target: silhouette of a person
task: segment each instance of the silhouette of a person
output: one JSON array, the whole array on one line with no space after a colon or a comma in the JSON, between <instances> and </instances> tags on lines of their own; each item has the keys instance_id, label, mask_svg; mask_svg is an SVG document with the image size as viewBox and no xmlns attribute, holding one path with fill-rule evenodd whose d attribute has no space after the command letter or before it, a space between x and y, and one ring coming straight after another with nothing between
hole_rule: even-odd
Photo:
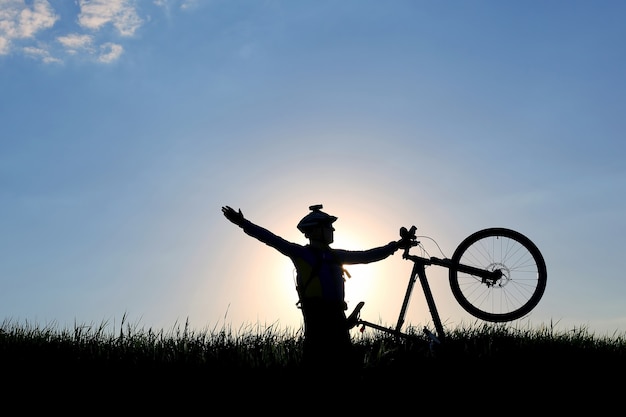
<instances>
[{"instance_id":1,"label":"silhouette of a person","mask_svg":"<svg viewBox=\"0 0 626 417\"><path fill-rule=\"evenodd\" d=\"M319 370L328 369L337 370L356 365L357 358L352 354L352 346L349 330L356 323L348 323L345 312L347 308L344 298L344 265L355 264L364 264L385 259L401 248L413 246L417 243L406 238L391 242L385 245L367 250L352 250L334 249L329 246L334 240L334 229L333 224L338 218L321 211L322 205L309 206L311 211L298 223L297 228L309 239L309 243L305 245L290 242L262 227L244 218L243 213L228 206L222 207L223 214L228 220L242 228L245 233L274 248L291 259L296 269L297 290L304 323L303 363L311 369Z\"/></svg>"}]
</instances>

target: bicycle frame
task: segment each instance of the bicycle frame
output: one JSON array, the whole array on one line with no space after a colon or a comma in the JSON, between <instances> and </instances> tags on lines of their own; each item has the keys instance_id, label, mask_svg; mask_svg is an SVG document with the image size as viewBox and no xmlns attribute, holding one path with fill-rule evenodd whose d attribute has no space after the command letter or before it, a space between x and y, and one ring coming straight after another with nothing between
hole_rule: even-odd
<instances>
[{"instance_id":1,"label":"bicycle frame","mask_svg":"<svg viewBox=\"0 0 626 417\"><path fill-rule=\"evenodd\" d=\"M426 258L409 254L409 248L404 248L403 258L413 262L413 266L403 302L395 328L390 328L378 325L374 323L359 319L356 320L356 325L367 326L393 335L398 337L409 338L415 337L402 331L409 302L416 280L419 278L436 331L436 335L425 327L423 329L424 333L435 343L442 343L445 339L445 334L425 271L426 265L436 265L450 269L454 268L459 271L469 273L479 277L486 283L495 282L502 277L502 272L498 269L492 271L461 264L454 264L449 258L442 259L434 257ZM364 304L362 301L355 309L351 316L358 316L360 310Z\"/></svg>"}]
</instances>

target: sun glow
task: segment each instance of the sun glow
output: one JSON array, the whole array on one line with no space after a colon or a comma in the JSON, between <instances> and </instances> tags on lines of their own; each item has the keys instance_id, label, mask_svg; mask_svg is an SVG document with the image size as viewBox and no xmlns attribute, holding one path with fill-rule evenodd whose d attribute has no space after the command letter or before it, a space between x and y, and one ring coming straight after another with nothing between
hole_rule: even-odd
<instances>
[{"instance_id":1,"label":"sun glow","mask_svg":"<svg viewBox=\"0 0 626 417\"><path fill-rule=\"evenodd\" d=\"M224 284L223 297L233 303L229 305L229 313L235 322L243 321L247 323L276 323L281 327L300 328L302 324L301 312L296 305L298 298L295 286L295 270L292 261L272 248L246 236L241 236L228 252L230 258L235 251L242 262L229 266L231 281ZM349 314L359 302L364 301L365 305L361 312L361 319L387 326L395 326L406 292L412 266L411 262L403 259L399 251L387 258L367 264L344 265L349 274L345 276L345 299ZM340 217L335 224L334 242L330 246L335 249L364 250L384 245L399 237L396 221L376 212L367 211L341 210L342 206L329 203L327 212ZM305 245L308 240L294 227L301 215L284 216L284 210L267 209L250 216L254 221L289 241ZM447 305L450 293L444 271L439 268L428 269L430 284L445 321L450 311ZM419 284L416 282L404 322L419 325L430 320L430 314ZM437 251L426 241L426 247L436 255ZM419 249L415 249L415 254L420 254ZM399 224L408 223L397 220Z\"/></svg>"},{"instance_id":2,"label":"sun glow","mask_svg":"<svg viewBox=\"0 0 626 417\"><path fill-rule=\"evenodd\" d=\"M343 265L347 272L344 276L345 282L345 300L348 306L349 314L357 304L363 300L366 304L363 311L375 315L370 319L389 321L395 319L390 314L390 299L395 297L394 285L390 285L389 277L393 275L391 268L393 261L393 255L381 261L365 264ZM371 236L360 238L348 231L336 237L336 241L331 247L349 250L364 250L384 245L391 239L377 239Z\"/></svg>"}]
</instances>

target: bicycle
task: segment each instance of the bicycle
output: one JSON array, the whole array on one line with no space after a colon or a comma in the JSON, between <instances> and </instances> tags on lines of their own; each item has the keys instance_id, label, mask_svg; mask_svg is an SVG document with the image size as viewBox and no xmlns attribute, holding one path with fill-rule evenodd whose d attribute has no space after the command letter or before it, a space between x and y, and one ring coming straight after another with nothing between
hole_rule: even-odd
<instances>
[{"instance_id":1,"label":"bicycle","mask_svg":"<svg viewBox=\"0 0 626 417\"><path fill-rule=\"evenodd\" d=\"M491 322L506 322L521 318L535 308L543 296L547 281L547 271L545 261L537 246L526 236L516 231L505 228L488 228L473 233L460 243L451 258L424 257L410 254L410 247L405 248L402 258L414 262L404 299L395 328L390 328L360 319L360 311L364 305L363 301L359 302L348 319L350 327L361 326L361 330L368 327L403 338L411 338L415 336L402 331L410 298L415 282L419 278L433 321L436 334L424 326L423 330L433 343L441 344L446 337L425 271L426 266L433 265L449 269L449 283L454 297L464 310L477 318ZM401 236L409 238L413 246L423 247L415 235L416 227L412 226L408 231L404 226L400 232Z\"/></svg>"}]
</instances>

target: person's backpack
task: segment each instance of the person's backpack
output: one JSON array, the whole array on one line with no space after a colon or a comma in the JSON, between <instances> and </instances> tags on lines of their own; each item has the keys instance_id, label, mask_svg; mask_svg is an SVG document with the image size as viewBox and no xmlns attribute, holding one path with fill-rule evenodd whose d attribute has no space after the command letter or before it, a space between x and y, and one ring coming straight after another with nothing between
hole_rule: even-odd
<instances>
[{"instance_id":1,"label":"person's backpack","mask_svg":"<svg viewBox=\"0 0 626 417\"><path fill-rule=\"evenodd\" d=\"M323 293L322 284L319 276L319 272L324 262L323 254L327 253L331 255L331 262L338 264L341 268L344 275L350 278L350 274L340 263L336 257L332 249L325 251L313 248L309 246L309 249L313 251L316 257L316 261L306 276L298 275L298 282L296 282L296 288L299 298L297 304L300 309L303 299L321 298Z\"/></svg>"}]
</instances>

